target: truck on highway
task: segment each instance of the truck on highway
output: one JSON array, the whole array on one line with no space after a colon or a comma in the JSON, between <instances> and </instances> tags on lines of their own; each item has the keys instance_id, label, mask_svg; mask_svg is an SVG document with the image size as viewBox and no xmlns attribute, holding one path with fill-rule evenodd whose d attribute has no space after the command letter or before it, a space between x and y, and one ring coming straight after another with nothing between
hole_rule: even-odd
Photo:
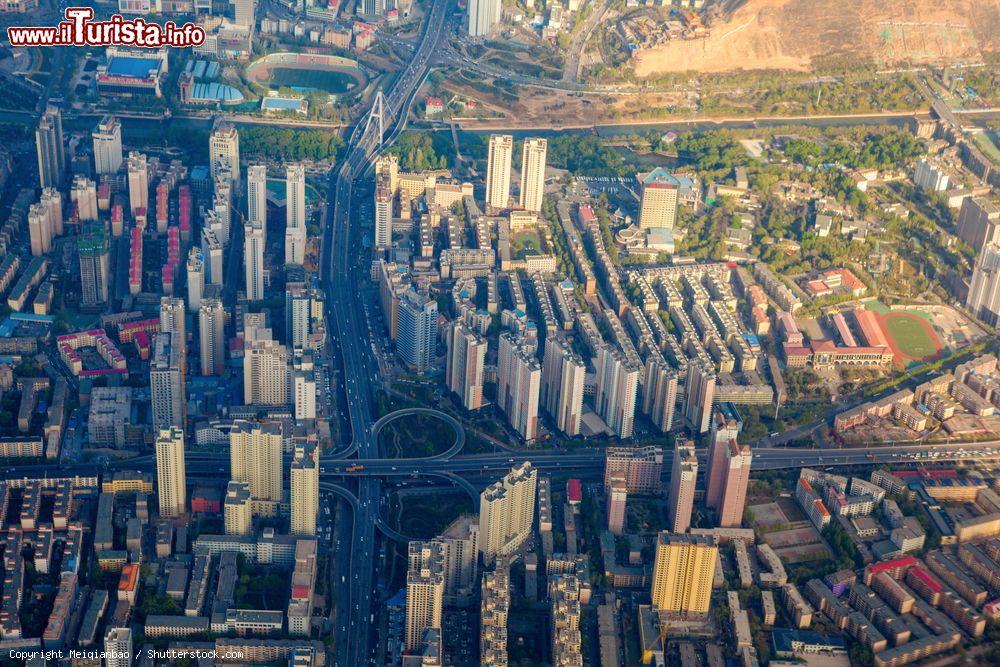
<instances>
[{"instance_id":1,"label":"truck on highway","mask_svg":"<svg viewBox=\"0 0 1000 667\"><path fill-rule=\"evenodd\" d=\"M348 466L345 470L347 472L359 472L365 469L363 465L350 465L352 466Z\"/></svg>"}]
</instances>

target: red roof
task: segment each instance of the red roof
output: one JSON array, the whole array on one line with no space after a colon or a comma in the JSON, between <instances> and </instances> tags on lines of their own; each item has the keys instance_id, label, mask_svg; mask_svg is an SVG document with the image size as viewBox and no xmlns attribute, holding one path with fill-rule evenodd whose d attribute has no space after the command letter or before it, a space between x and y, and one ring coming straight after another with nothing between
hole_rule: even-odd
<instances>
[{"instance_id":1,"label":"red roof","mask_svg":"<svg viewBox=\"0 0 1000 667\"><path fill-rule=\"evenodd\" d=\"M309 593L309 587L305 585L296 585L292 587L291 597L294 599L304 599L308 597Z\"/></svg>"},{"instance_id":2,"label":"red roof","mask_svg":"<svg viewBox=\"0 0 1000 667\"><path fill-rule=\"evenodd\" d=\"M927 586L927 588L936 593L942 591L942 585L929 573L920 566L917 566L911 569L912 574Z\"/></svg>"},{"instance_id":3,"label":"red roof","mask_svg":"<svg viewBox=\"0 0 1000 667\"><path fill-rule=\"evenodd\" d=\"M872 565L868 568L873 574L902 567L909 567L917 565L917 560L911 556L907 556L900 558Z\"/></svg>"},{"instance_id":4,"label":"red roof","mask_svg":"<svg viewBox=\"0 0 1000 667\"><path fill-rule=\"evenodd\" d=\"M582 499L582 490L580 482L578 479L570 479L567 483L567 497L570 502L580 502Z\"/></svg>"}]
</instances>

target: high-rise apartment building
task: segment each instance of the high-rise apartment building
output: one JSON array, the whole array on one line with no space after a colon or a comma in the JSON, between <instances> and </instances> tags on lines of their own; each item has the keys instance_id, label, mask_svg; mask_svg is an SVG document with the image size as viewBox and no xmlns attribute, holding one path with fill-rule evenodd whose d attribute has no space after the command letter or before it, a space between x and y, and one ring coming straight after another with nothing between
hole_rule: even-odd
<instances>
[{"instance_id":1,"label":"high-rise apartment building","mask_svg":"<svg viewBox=\"0 0 1000 667\"><path fill-rule=\"evenodd\" d=\"M319 469L316 446L312 444L297 444L290 467L290 502L291 506L290 533L297 535L315 535L319 508Z\"/></svg>"},{"instance_id":2,"label":"high-rise apartment building","mask_svg":"<svg viewBox=\"0 0 1000 667\"><path fill-rule=\"evenodd\" d=\"M116 174L123 163L123 156L121 134L121 123L113 116L104 116L92 133L93 149L95 165L95 172L98 176L106 174Z\"/></svg>"},{"instance_id":3,"label":"high-rise apartment building","mask_svg":"<svg viewBox=\"0 0 1000 667\"><path fill-rule=\"evenodd\" d=\"M661 432L665 433L673 429L677 398L678 384L677 373L665 359L660 354L650 354L647 358L645 368L645 376L643 386L643 413L647 415Z\"/></svg>"},{"instance_id":4,"label":"high-rise apartment building","mask_svg":"<svg viewBox=\"0 0 1000 667\"><path fill-rule=\"evenodd\" d=\"M157 428L173 426L182 429L185 421L186 396L183 355L183 347L176 333L158 333L154 341L153 356L150 368L150 386L153 426Z\"/></svg>"},{"instance_id":5,"label":"high-rise apartment building","mask_svg":"<svg viewBox=\"0 0 1000 667\"><path fill-rule=\"evenodd\" d=\"M529 349L525 347L513 332L507 331L500 334L498 364L498 386L497 401L499 408L503 411L512 427L527 441L534 440L538 434L538 408L541 380L541 366Z\"/></svg>"},{"instance_id":6,"label":"high-rise apartment building","mask_svg":"<svg viewBox=\"0 0 1000 667\"><path fill-rule=\"evenodd\" d=\"M703 433L708 430L711 417L716 381L715 370L707 360L690 360L688 366L685 401L684 405L685 415L695 433Z\"/></svg>"},{"instance_id":7,"label":"high-rise apartment building","mask_svg":"<svg viewBox=\"0 0 1000 667\"><path fill-rule=\"evenodd\" d=\"M639 218L638 222L641 229L659 228L672 229L675 223L680 183L677 178L662 168L657 168L652 171L640 176L641 190L641 198Z\"/></svg>"},{"instance_id":8,"label":"high-rise apartment building","mask_svg":"<svg viewBox=\"0 0 1000 667\"><path fill-rule=\"evenodd\" d=\"M288 406L291 402L291 356L287 347L269 338L247 342L244 353L244 402L248 405L275 406Z\"/></svg>"},{"instance_id":9,"label":"high-rise apartment building","mask_svg":"<svg viewBox=\"0 0 1000 667\"><path fill-rule=\"evenodd\" d=\"M709 611L712 588L718 553L718 547L713 537L661 532L657 538L651 595L653 605L663 618L704 619Z\"/></svg>"},{"instance_id":10,"label":"high-rise apartment building","mask_svg":"<svg viewBox=\"0 0 1000 667\"><path fill-rule=\"evenodd\" d=\"M530 536L533 524L537 482L537 472L528 461L515 467L501 480L487 487L480 496L479 528L480 551L485 563L491 563L499 556L514 555Z\"/></svg>"},{"instance_id":11,"label":"high-rise apartment building","mask_svg":"<svg viewBox=\"0 0 1000 667\"><path fill-rule=\"evenodd\" d=\"M247 223L252 225L261 227L266 229L267 209L267 170L265 165L250 165L247 169Z\"/></svg>"},{"instance_id":12,"label":"high-rise apartment building","mask_svg":"<svg viewBox=\"0 0 1000 667\"><path fill-rule=\"evenodd\" d=\"M419 373L426 371L433 363L437 336L436 330L438 311L437 302L409 288L400 298L398 311L396 347L398 355L410 370Z\"/></svg>"},{"instance_id":13,"label":"high-rise apartment building","mask_svg":"<svg viewBox=\"0 0 1000 667\"><path fill-rule=\"evenodd\" d=\"M966 197L962 203L957 222L957 235L979 254L986 245L1000 242L1000 208L995 203L984 197Z\"/></svg>"},{"instance_id":14,"label":"high-rise apartment building","mask_svg":"<svg viewBox=\"0 0 1000 667\"><path fill-rule=\"evenodd\" d=\"M234 25L248 28L252 33L255 23L255 0L234 0L233 4L234 10Z\"/></svg>"},{"instance_id":15,"label":"high-rise apartment building","mask_svg":"<svg viewBox=\"0 0 1000 667\"><path fill-rule=\"evenodd\" d=\"M491 135L489 140L486 182L486 204L489 209L501 210L509 206L513 148L513 137L509 135Z\"/></svg>"},{"instance_id":16,"label":"high-rise apartment building","mask_svg":"<svg viewBox=\"0 0 1000 667\"><path fill-rule=\"evenodd\" d=\"M391 245L392 223L393 194L389 184L389 174L383 174L377 177L374 198L374 227L375 247L380 248L387 248Z\"/></svg>"},{"instance_id":17,"label":"high-rise apartment building","mask_svg":"<svg viewBox=\"0 0 1000 667\"><path fill-rule=\"evenodd\" d=\"M252 509L250 488L246 482L230 481L227 486L226 493L223 503L224 526L225 534L246 536L251 534L253 525L252 520L253 514Z\"/></svg>"},{"instance_id":18,"label":"high-rise apartment building","mask_svg":"<svg viewBox=\"0 0 1000 667\"><path fill-rule=\"evenodd\" d=\"M399 182L399 166L398 157L389 153L382 153L376 158L374 166L376 181L383 177L387 180L390 196L395 196Z\"/></svg>"},{"instance_id":19,"label":"high-rise apartment building","mask_svg":"<svg viewBox=\"0 0 1000 667\"><path fill-rule=\"evenodd\" d=\"M609 488L610 482L614 477L621 476L626 480L626 489L629 494L650 495L661 494L663 455L661 448L654 446L642 447L606 447L605 474L604 478L605 490Z\"/></svg>"},{"instance_id":20,"label":"high-rise apartment building","mask_svg":"<svg viewBox=\"0 0 1000 667\"><path fill-rule=\"evenodd\" d=\"M705 476L706 496L706 505L711 508L717 508L721 505L727 468L727 458L726 451L730 441L736 441L742 426L742 420L733 404L729 403L721 403L713 413L709 441L707 471Z\"/></svg>"},{"instance_id":21,"label":"high-rise apartment building","mask_svg":"<svg viewBox=\"0 0 1000 667\"><path fill-rule=\"evenodd\" d=\"M698 468L698 460L696 455L694 443L690 441L676 443L674 451L669 494L668 499L668 518L672 533L685 533L690 528Z\"/></svg>"},{"instance_id":22,"label":"high-rise apartment building","mask_svg":"<svg viewBox=\"0 0 1000 667\"><path fill-rule=\"evenodd\" d=\"M540 138L529 138L524 141L522 155L520 193L519 207L529 211L540 212L544 195L547 148L547 140Z\"/></svg>"},{"instance_id":23,"label":"high-rise apartment building","mask_svg":"<svg viewBox=\"0 0 1000 667\"><path fill-rule=\"evenodd\" d=\"M601 348L595 360L596 369L595 410L598 414L620 439L632 437L639 379L639 366L609 342Z\"/></svg>"},{"instance_id":24,"label":"high-rise apartment building","mask_svg":"<svg viewBox=\"0 0 1000 667\"><path fill-rule=\"evenodd\" d=\"M97 186L94 181L81 175L76 175L73 180L70 190L70 200L75 205L77 216L80 222L98 221L98 211Z\"/></svg>"},{"instance_id":25,"label":"high-rise apartment building","mask_svg":"<svg viewBox=\"0 0 1000 667\"><path fill-rule=\"evenodd\" d=\"M246 298L250 301L260 301L264 299L264 265L265 235L263 226L248 223L244 227L244 253Z\"/></svg>"},{"instance_id":26,"label":"high-rise apartment building","mask_svg":"<svg viewBox=\"0 0 1000 667\"><path fill-rule=\"evenodd\" d=\"M185 305L182 299L163 295L160 300L159 313L160 333L177 334L171 343L177 346L182 370L186 371L187 342Z\"/></svg>"},{"instance_id":27,"label":"high-rise apartment building","mask_svg":"<svg viewBox=\"0 0 1000 667\"><path fill-rule=\"evenodd\" d=\"M448 351L446 373L446 382L449 389L460 397L463 407L469 410L476 410L483 406L483 396L482 398L484 366L488 340L462 322L454 322L447 331L447 343Z\"/></svg>"},{"instance_id":28,"label":"high-rise apartment building","mask_svg":"<svg viewBox=\"0 0 1000 667\"><path fill-rule=\"evenodd\" d=\"M212 133L210 139L210 165L211 175L214 179L220 171L228 170L229 176L234 185L239 183L240 177L240 160L239 135L235 126L230 123L220 123Z\"/></svg>"},{"instance_id":29,"label":"high-rise apartment building","mask_svg":"<svg viewBox=\"0 0 1000 667\"><path fill-rule=\"evenodd\" d=\"M408 552L409 571L420 570L430 557L441 562L444 585L443 598L446 605L463 605L474 600L478 586L479 527L478 518L470 514L463 514L458 517L437 537L428 541L410 541Z\"/></svg>"},{"instance_id":30,"label":"high-rise apartment building","mask_svg":"<svg viewBox=\"0 0 1000 667\"><path fill-rule=\"evenodd\" d=\"M312 309L313 305L310 290L301 282L286 283L285 301L286 319L286 329L288 344L294 349L301 349L305 347L309 338Z\"/></svg>"},{"instance_id":31,"label":"high-rise apartment building","mask_svg":"<svg viewBox=\"0 0 1000 667\"><path fill-rule=\"evenodd\" d=\"M581 606L581 582L575 574L555 574L548 579L548 594L551 604L551 643L552 665L562 667L583 666L582 649L582 638L580 630Z\"/></svg>"},{"instance_id":32,"label":"high-rise apartment building","mask_svg":"<svg viewBox=\"0 0 1000 667\"><path fill-rule=\"evenodd\" d=\"M225 323L226 313L222 300L214 297L202 300L199 310L200 371L203 376L223 376L225 365Z\"/></svg>"},{"instance_id":33,"label":"high-rise apartment building","mask_svg":"<svg viewBox=\"0 0 1000 667\"><path fill-rule=\"evenodd\" d=\"M213 230L203 227L202 232L202 241L201 246L204 271L204 281L206 285L211 284L222 285L224 277L223 256L223 247L217 235Z\"/></svg>"},{"instance_id":34,"label":"high-rise apartment building","mask_svg":"<svg viewBox=\"0 0 1000 667\"><path fill-rule=\"evenodd\" d=\"M50 187L59 188L62 183L66 169L65 149L63 139L61 112L58 107L48 104L36 130L36 145L40 186L44 188Z\"/></svg>"},{"instance_id":35,"label":"high-rise apartment building","mask_svg":"<svg viewBox=\"0 0 1000 667\"><path fill-rule=\"evenodd\" d=\"M316 402L317 384L312 351L298 350L295 354L292 373L294 412L296 420L306 420L315 419L317 415Z\"/></svg>"},{"instance_id":36,"label":"high-rise apartment building","mask_svg":"<svg viewBox=\"0 0 1000 667\"><path fill-rule=\"evenodd\" d=\"M992 243L983 247L976 261L970 286L966 306L978 318L986 324L994 327L1000 324L1000 243Z\"/></svg>"},{"instance_id":37,"label":"high-rise apartment building","mask_svg":"<svg viewBox=\"0 0 1000 667\"><path fill-rule=\"evenodd\" d=\"M475 37L483 37L489 35L500 21L502 4L500 0L470 0L467 9L468 15L467 30L469 35Z\"/></svg>"},{"instance_id":38,"label":"high-rise apartment building","mask_svg":"<svg viewBox=\"0 0 1000 667\"><path fill-rule=\"evenodd\" d=\"M135 151L131 151L126 162L129 201L131 216L135 217L137 211L147 211L149 195L149 167L146 155Z\"/></svg>"},{"instance_id":39,"label":"high-rise apartment building","mask_svg":"<svg viewBox=\"0 0 1000 667\"><path fill-rule=\"evenodd\" d=\"M481 592L480 637L480 664L484 667L508 667L507 635L507 625L511 599L510 572L505 562L498 562L495 571L483 574Z\"/></svg>"},{"instance_id":40,"label":"high-rise apartment building","mask_svg":"<svg viewBox=\"0 0 1000 667\"><path fill-rule=\"evenodd\" d=\"M245 482L249 487L254 514L271 515L277 511L278 504L283 501L283 468L282 461L283 441L281 425L276 422L258 423L236 420L230 432L231 480Z\"/></svg>"},{"instance_id":41,"label":"high-rise apartment building","mask_svg":"<svg viewBox=\"0 0 1000 667\"><path fill-rule=\"evenodd\" d=\"M186 265L187 283L187 305L190 312L198 312L204 292L206 282L204 256L202 249L198 247L192 247L189 252L188 260Z\"/></svg>"},{"instance_id":42,"label":"high-rise apartment building","mask_svg":"<svg viewBox=\"0 0 1000 667\"><path fill-rule=\"evenodd\" d=\"M739 527L742 523L751 466L753 456L749 445L739 443L735 440L730 440L724 445L725 465L721 497L717 507L719 526L723 528Z\"/></svg>"},{"instance_id":43,"label":"high-rise apartment building","mask_svg":"<svg viewBox=\"0 0 1000 667\"><path fill-rule=\"evenodd\" d=\"M612 534L617 535L623 534L625 521L628 491L627 493L627 486L624 476L619 475L611 478L606 492L607 500L607 507L608 529Z\"/></svg>"},{"instance_id":44,"label":"high-rise apartment building","mask_svg":"<svg viewBox=\"0 0 1000 667\"><path fill-rule=\"evenodd\" d=\"M307 237L306 228L306 212L305 167L300 164L291 164L286 167L286 223L285 246L285 264L292 264L301 265L304 261Z\"/></svg>"},{"instance_id":45,"label":"high-rise apartment building","mask_svg":"<svg viewBox=\"0 0 1000 667\"><path fill-rule=\"evenodd\" d=\"M176 517L184 514L186 506L186 477L184 451L184 431L177 427L159 428L155 444L155 450L157 473L157 490L159 505L159 513L161 517Z\"/></svg>"},{"instance_id":46,"label":"high-rise apartment building","mask_svg":"<svg viewBox=\"0 0 1000 667\"><path fill-rule=\"evenodd\" d=\"M569 436L574 436L580 434L586 367L582 357L574 352L570 343L563 336L551 335L546 337L542 373L540 401L545 411L553 417L559 430Z\"/></svg>"},{"instance_id":47,"label":"high-rise apartment building","mask_svg":"<svg viewBox=\"0 0 1000 667\"><path fill-rule=\"evenodd\" d=\"M105 667L130 667L135 656L131 629L127 627L108 627L104 639Z\"/></svg>"},{"instance_id":48,"label":"high-rise apartment building","mask_svg":"<svg viewBox=\"0 0 1000 667\"><path fill-rule=\"evenodd\" d=\"M81 304L85 306L92 306L108 302L110 271L110 245L107 232L103 224L93 223L85 226L82 230L77 242L80 267L81 291Z\"/></svg>"},{"instance_id":49,"label":"high-rise apartment building","mask_svg":"<svg viewBox=\"0 0 1000 667\"><path fill-rule=\"evenodd\" d=\"M407 573L406 588L406 614L404 634L404 650L412 652L423 648L425 632L430 629L440 630L444 603L444 592L445 584L443 555L433 542L425 543L426 552L416 559L410 553L410 567Z\"/></svg>"}]
</instances>

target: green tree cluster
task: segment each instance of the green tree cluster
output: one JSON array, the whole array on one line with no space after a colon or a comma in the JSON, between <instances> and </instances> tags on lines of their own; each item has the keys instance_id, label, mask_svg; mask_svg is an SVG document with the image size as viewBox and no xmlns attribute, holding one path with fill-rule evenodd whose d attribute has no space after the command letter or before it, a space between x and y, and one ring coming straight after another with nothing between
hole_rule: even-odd
<instances>
[{"instance_id":1,"label":"green tree cluster","mask_svg":"<svg viewBox=\"0 0 1000 667\"><path fill-rule=\"evenodd\" d=\"M240 127L240 144L243 155L252 159L275 160L299 160L306 159L319 160L336 158L343 146L343 141L335 132L322 130L306 130L258 126Z\"/></svg>"}]
</instances>

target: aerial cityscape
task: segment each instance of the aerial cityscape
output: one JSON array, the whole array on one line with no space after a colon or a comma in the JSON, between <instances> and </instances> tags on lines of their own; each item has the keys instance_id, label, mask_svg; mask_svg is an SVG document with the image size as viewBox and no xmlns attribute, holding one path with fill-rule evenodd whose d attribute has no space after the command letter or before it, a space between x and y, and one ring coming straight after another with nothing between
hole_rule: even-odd
<instances>
[{"instance_id":1,"label":"aerial cityscape","mask_svg":"<svg viewBox=\"0 0 1000 667\"><path fill-rule=\"evenodd\" d=\"M1000 4L995 0L538 0L104 0L81 7L52 0L1 0L0 13L0 311L0 665L58 666L521 667L868 667L1000 665Z\"/></svg>"}]
</instances>

